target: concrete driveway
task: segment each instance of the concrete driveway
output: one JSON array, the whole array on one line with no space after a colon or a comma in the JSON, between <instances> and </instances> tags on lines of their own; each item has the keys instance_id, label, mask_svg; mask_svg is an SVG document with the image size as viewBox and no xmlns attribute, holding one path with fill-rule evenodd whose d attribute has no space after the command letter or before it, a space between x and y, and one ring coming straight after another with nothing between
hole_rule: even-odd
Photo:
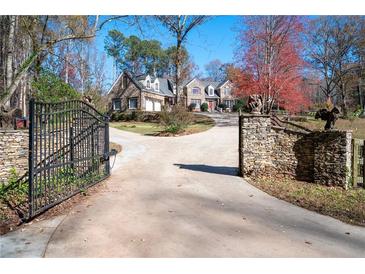
<instances>
[{"instance_id":1,"label":"concrete driveway","mask_svg":"<svg viewBox=\"0 0 365 274\"><path fill-rule=\"evenodd\" d=\"M118 156L105 190L75 208L74 213L63 217L44 244L41 254L46 257L365 257L365 228L348 225L336 220L295 206L272 197L255 188L236 175L238 162L238 136L237 117L226 115L214 115L218 125L204 133L179 137L149 137L121 131L111 128L110 133L112 141L123 145L123 153ZM23 233L18 231L5 236L10 237Z\"/></svg>"}]
</instances>

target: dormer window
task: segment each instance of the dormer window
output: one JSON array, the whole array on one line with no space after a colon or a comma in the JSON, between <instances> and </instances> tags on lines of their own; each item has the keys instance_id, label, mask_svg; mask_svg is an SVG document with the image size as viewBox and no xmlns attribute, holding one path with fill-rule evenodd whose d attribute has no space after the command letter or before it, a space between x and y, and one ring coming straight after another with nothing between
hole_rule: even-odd
<instances>
[{"instance_id":1,"label":"dormer window","mask_svg":"<svg viewBox=\"0 0 365 274\"><path fill-rule=\"evenodd\" d=\"M159 84L157 81L155 84L155 91L159 91Z\"/></svg>"},{"instance_id":2,"label":"dormer window","mask_svg":"<svg viewBox=\"0 0 365 274\"><path fill-rule=\"evenodd\" d=\"M214 88L210 86L208 89L208 92L209 96L214 96Z\"/></svg>"},{"instance_id":3,"label":"dormer window","mask_svg":"<svg viewBox=\"0 0 365 274\"><path fill-rule=\"evenodd\" d=\"M146 86L149 90L151 87L151 82L152 81L148 80L146 82Z\"/></svg>"}]
</instances>

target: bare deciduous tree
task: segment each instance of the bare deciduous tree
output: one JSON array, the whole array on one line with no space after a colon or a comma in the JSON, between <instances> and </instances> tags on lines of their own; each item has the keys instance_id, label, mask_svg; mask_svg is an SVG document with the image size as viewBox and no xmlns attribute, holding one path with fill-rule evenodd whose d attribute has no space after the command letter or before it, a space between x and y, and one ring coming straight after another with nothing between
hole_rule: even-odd
<instances>
[{"instance_id":1,"label":"bare deciduous tree","mask_svg":"<svg viewBox=\"0 0 365 274\"><path fill-rule=\"evenodd\" d=\"M348 84L352 79L351 74L353 71L353 67L356 62L355 46L359 37L360 19L350 16L326 16L311 21L308 26L306 35L308 60L312 63L313 67L322 75L322 83L320 89L328 99L332 99L337 98L342 108L343 114L347 115L347 104Z\"/></svg>"},{"instance_id":2,"label":"bare deciduous tree","mask_svg":"<svg viewBox=\"0 0 365 274\"><path fill-rule=\"evenodd\" d=\"M176 39L176 44L175 65L175 75L176 97L176 102L179 102L180 94L179 95L180 90L179 90L181 79L181 65L183 57L182 56L182 47L184 43L187 39L187 36L193 29L207 21L208 16L197 16L179 15L174 16L156 16L156 19L160 21L170 32Z\"/></svg>"},{"instance_id":3,"label":"bare deciduous tree","mask_svg":"<svg viewBox=\"0 0 365 274\"><path fill-rule=\"evenodd\" d=\"M99 16L14 16L9 18L2 18L1 23L1 31L7 34L7 45L5 48L8 52L1 58L6 57L6 68L10 67L10 63L14 63L14 55L11 50L13 46L12 40L13 34L12 21L19 21L19 32L15 36L20 34L25 38L29 38L31 42L30 51L26 54L26 58L16 63L11 70L11 74L7 74L5 88L3 93L0 97L0 106L8 103L10 99L15 93L23 79L29 72L30 68L34 68L34 74L36 78L39 73L42 63L45 59L54 49L57 45L67 41L86 40L94 38L98 30L108 22L117 19L123 18L128 16L115 16L107 17L103 22L99 22Z\"/></svg>"}]
</instances>

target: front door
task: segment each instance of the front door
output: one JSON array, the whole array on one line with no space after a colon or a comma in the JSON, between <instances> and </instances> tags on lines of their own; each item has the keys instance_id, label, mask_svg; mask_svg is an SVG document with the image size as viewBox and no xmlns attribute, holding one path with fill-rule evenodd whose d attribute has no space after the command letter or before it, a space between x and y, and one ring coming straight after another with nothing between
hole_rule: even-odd
<instances>
[{"instance_id":1,"label":"front door","mask_svg":"<svg viewBox=\"0 0 365 274\"><path fill-rule=\"evenodd\" d=\"M214 101L208 101L208 103L209 111L213 111L215 107L215 105Z\"/></svg>"}]
</instances>

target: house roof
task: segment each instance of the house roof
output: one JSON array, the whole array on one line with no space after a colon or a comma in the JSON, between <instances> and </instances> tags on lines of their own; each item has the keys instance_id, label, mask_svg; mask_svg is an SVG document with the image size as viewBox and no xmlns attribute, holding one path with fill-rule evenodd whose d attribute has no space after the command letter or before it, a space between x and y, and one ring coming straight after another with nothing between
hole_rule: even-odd
<instances>
[{"instance_id":1,"label":"house roof","mask_svg":"<svg viewBox=\"0 0 365 274\"><path fill-rule=\"evenodd\" d=\"M220 83L215 81L209 81L203 80L205 81L200 80L201 83L207 88L208 86L212 86L215 90L217 88Z\"/></svg>"},{"instance_id":2,"label":"house roof","mask_svg":"<svg viewBox=\"0 0 365 274\"><path fill-rule=\"evenodd\" d=\"M222 82L217 86L217 90L218 89L220 88L228 82L230 81L228 80L226 80Z\"/></svg>"},{"instance_id":3,"label":"house roof","mask_svg":"<svg viewBox=\"0 0 365 274\"><path fill-rule=\"evenodd\" d=\"M121 73L108 92L108 95L111 91L119 80L120 81L121 77L124 73L127 74L132 81L140 90L156 94L159 94L170 97L174 97L173 88L173 84L171 80L167 77L156 77L149 75L151 79L152 84L157 78L159 82L159 91L155 91L153 86L151 84L151 88L146 87L143 82L149 74L144 74L134 75L126 70ZM211 81L207 80L201 80L195 77L188 80L184 80L181 84L182 88L183 87L187 86L195 80L199 81L201 85L205 86L206 97L211 98L219 98L218 94L215 92L214 96L209 96L207 90L207 86L212 86L216 90L223 86L229 80L225 80L224 82Z\"/></svg>"},{"instance_id":4,"label":"house roof","mask_svg":"<svg viewBox=\"0 0 365 274\"><path fill-rule=\"evenodd\" d=\"M205 93L205 97L208 98L220 98L217 93L216 91L215 91L213 96L209 95L209 94L206 90Z\"/></svg>"},{"instance_id":5,"label":"house roof","mask_svg":"<svg viewBox=\"0 0 365 274\"><path fill-rule=\"evenodd\" d=\"M151 83L155 82L156 78L158 80L159 84L159 89L157 92L152 84L150 88L148 88L142 83L143 79L144 81L148 75L149 74L143 74L135 76L133 76L130 74L132 78L136 82L137 82L140 87L143 91L152 93L157 94L161 94L165 96L171 97L175 96L172 91L172 86L167 78L157 77L156 77L149 75L151 79Z\"/></svg>"}]
</instances>

